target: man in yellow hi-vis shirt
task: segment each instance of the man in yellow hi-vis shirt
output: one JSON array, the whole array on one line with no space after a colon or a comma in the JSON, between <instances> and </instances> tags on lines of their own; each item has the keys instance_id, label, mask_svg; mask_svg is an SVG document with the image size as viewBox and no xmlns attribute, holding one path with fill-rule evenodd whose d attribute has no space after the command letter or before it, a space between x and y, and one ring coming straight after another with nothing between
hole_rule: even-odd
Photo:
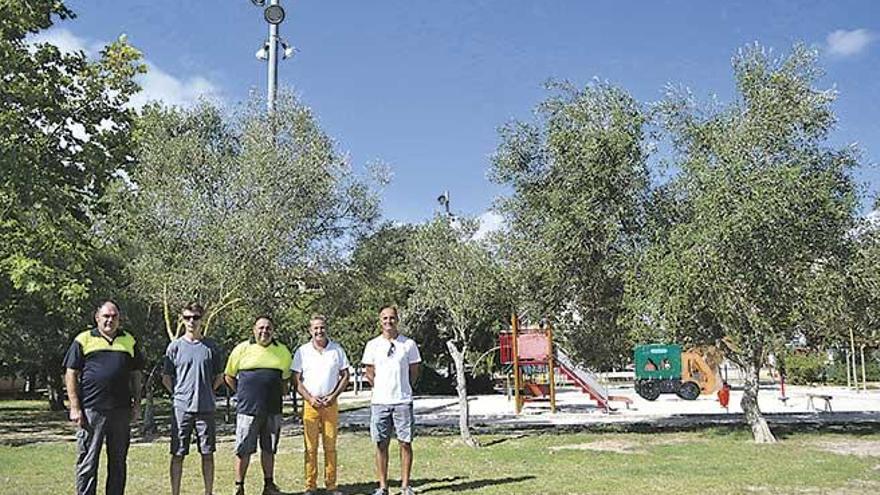
<instances>
[{"instance_id":1,"label":"man in yellow hi-vis shirt","mask_svg":"<svg viewBox=\"0 0 880 495\"><path fill-rule=\"evenodd\" d=\"M235 447L235 473L236 495L245 495L244 482L251 455L255 452L259 441L261 453L261 462L264 478L263 495L280 495L280 491L274 483L274 459L280 437L282 404L282 396L287 393L292 357L288 348L274 339L274 330L271 318L263 316L256 319L253 329L253 338L236 346L229 356L225 371L225 381L236 394L237 404Z\"/></svg>"}]
</instances>

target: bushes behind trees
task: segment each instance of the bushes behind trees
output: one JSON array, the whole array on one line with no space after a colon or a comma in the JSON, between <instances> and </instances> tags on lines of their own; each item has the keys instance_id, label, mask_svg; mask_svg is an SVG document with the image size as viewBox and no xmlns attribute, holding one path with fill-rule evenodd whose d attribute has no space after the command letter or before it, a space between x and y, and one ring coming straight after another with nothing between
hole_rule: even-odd
<instances>
[{"instance_id":1,"label":"bushes behind trees","mask_svg":"<svg viewBox=\"0 0 880 495\"><path fill-rule=\"evenodd\" d=\"M790 384L797 385L823 384L840 385L847 385L847 362L844 352L836 352L832 361L826 353L817 351L806 353L802 352L790 353L785 356L785 371L786 379ZM873 382L880 381L880 351L865 351L865 377L867 381ZM862 366L860 357L857 361L857 380L862 381Z\"/></svg>"}]
</instances>

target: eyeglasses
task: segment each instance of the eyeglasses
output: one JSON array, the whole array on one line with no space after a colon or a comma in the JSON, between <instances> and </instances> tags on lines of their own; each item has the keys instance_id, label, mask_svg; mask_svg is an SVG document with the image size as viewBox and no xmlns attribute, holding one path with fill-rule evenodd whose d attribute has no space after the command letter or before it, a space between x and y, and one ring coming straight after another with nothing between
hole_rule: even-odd
<instances>
[{"instance_id":1,"label":"eyeglasses","mask_svg":"<svg viewBox=\"0 0 880 495\"><path fill-rule=\"evenodd\" d=\"M184 320L190 320L197 321L201 319L203 317L200 315L183 315L182 318Z\"/></svg>"},{"instance_id":2,"label":"eyeglasses","mask_svg":"<svg viewBox=\"0 0 880 495\"><path fill-rule=\"evenodd\" d=\"M389 349L387 353L387 357L391 357L394 354L395 350L395 346L394 342L391 342L390 345Z\"/></svg>"}]
</instances>

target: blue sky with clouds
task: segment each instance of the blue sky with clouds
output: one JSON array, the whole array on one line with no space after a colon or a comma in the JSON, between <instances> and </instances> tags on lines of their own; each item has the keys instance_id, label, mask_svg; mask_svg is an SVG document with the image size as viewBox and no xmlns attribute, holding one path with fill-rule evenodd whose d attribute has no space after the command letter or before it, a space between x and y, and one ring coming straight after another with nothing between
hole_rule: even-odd
<instances>
[{"instance_id":1,"label":"blue sky with clouds","mask_svg":"<svg viewBox=\"0 0 880 495\"><path fill-rule=\"evenodd\" d=\"M875 1L620 1L615 2L495 0L280 0L288 13L280 34L300 51L280 66L280 83L293 88L314 111L357 169L379 159L392 167L394 180L383 193L384 216L395 221L421 221L436 211L436 196L446 188L451 192L453 209L460 214L483 215L503 189L485 179L490 156L498 143L496 127L513 118L530 119L535 105L547 94L541 87L549 78L566 79L580 86L597 77L623 87L644 102L658 101L667 83L686 85L700 98L730 99L732 88L730 58L738 48L755 41L782 53L798 40L819 49L827 73L822 84L840 92L835 107L840 123L833 137L834 144L859 143L866 167L856 175L872 196L880 192L880 174L875 165L880 159L880 5ZM153 0L67 2L80 17L61 23L44 37L68 46L90 51L123 33L142 51L151 68L141 97L185 105L206 94L232 105L245 99L251 91L265 92L266 67L254 57L268 31L260 10L246 0L183 1Z\"/></svg>"}]
</instances>

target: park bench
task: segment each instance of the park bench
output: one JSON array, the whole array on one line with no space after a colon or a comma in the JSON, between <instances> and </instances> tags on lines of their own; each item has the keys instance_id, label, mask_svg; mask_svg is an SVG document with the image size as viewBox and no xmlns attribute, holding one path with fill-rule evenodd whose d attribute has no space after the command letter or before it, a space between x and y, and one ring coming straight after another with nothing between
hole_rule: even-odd
<instances>
[{"instance_id":1,"label":"park bench","mask_svg":"<svg viewBox=\"0 0 880 495\"><path fill-rule=\"evenodd\" d=\"M815 407L814 400L819 399L824 401L824 412L833 412L831 405L832 396L824 394L807 394L808 400L808 409L812 411L818 411Z\"/></svg>"},{"instance_id":2,"label":"park bench","mask_svg":"<svg viewBox=\"0 0 880 495\"><path fill-rule=\"evenodd\" d=\"M627 410L630 410L630 405L634 402L631 398L624 396L616 396L610 395L607 400L610 402L623 402Z\"/></svg>"}]
</instances>

